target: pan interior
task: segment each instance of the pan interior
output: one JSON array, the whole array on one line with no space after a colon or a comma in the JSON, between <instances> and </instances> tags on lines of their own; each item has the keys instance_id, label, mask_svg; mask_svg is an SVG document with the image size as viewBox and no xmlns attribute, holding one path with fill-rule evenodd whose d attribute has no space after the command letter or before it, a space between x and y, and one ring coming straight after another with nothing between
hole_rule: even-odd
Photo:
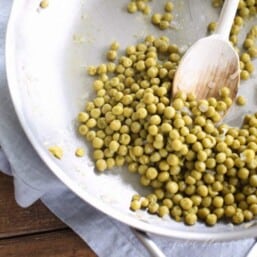
<instances>
[{"instance_id":1,"label":"pan interior","mask_svg":"<svg viewBox=\"0 0 257 257\"><path fill-rule=\"evenodd\" d=\"M143 211L134 213L129 210L131 196L136 193L145 194L146 190L141 187L137 175L128 173L125 168L113 170L99 175L94 169L94 165L92 161L92 150L76 133L76 124L75 120L78 112L82 110L87 99L91 98L93 94L91 78L87 76L85 70L88 65L95 65L105 62L105 51L112 41L118 41L123 49L142 40L148 34L169 36L171 41L185 48L206 34L206 27L209 22L217 19L219 12L211 7L211 1L202 0L188 1L175 1L175 16L174 29L163 32L156 29L150 22L150 18L139 13L131 15L126 12L127 0L114 0L110 1L100 0L59 0L51 1L47 9L38 9L39 1L15 1L10 21L7 39L7 67L10 90L17 113L24 129L36 150L42 158L58 177L82 198L109 215L126 223L151 232L173 237L200 239L219 239L238 238L253 234L253 227L243 225L235 227L228 225L220 224L211 229L199 223L192 227L187 227L168 218L163 219L150 215ZM248 106L241 108L233 107L226 119L233 125L240 124L243 114L256 109L256 80L252 78L240 88L240 94L248 98ZM61 160L57 160L50 155L47 149L53 145L57 145L63 148L64 156ZM74 152L77 147L86 147L86 157L82 158L75 157ZM162 8L165 1L155 1L152 8L157 12L162 12Z\"/></svg>"}]
</instances>

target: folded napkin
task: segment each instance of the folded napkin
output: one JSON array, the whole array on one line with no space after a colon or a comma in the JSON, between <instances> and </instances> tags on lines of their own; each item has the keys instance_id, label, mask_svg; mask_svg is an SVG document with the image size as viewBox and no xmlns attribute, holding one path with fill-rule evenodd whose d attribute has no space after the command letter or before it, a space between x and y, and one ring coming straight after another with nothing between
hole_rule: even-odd
<instances>
[{"instance_id":1,"label":"folded napkin","mask_svg":"<svg viewBox=\"0 0 257 257\"><path fill-rule=\"evenodd\" d=\"M24 208L29 206L39 199L56 215L82 238L96 253L100 257L150 257L149 253L136 238L129 227L107 216L86 203L79 198L68 189L62 182L57 179L41 160L35 152L23 131L19 123L12 104L7 86L5 71L4 54L4 43L7 20L10 12L11 4L11 0L1 0L0 25L0 147L0 170L14 177L14 181L15 197L18 204ZM166 256L173 257L187 256L196 257L220 257L225 256L244 257L256 241L251 239L234 242L218 243L205 243L177 240L151 235L152 239L162 250Z\"/></svg>"}]
</instances>

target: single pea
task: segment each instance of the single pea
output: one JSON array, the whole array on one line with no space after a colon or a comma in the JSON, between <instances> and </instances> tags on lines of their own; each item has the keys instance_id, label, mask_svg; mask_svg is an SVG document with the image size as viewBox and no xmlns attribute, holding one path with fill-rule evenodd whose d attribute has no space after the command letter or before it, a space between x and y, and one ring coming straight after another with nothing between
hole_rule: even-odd
<instances>
[{"instance_id":1,"label":"single pea","mask_svg":"<svg viewBox=\"0 0 257 257\"><path fill-rule=\"evenodd\" d=\"M199 151L197 154L197 158L198 160L204 162L202 161L206 161L208 156L207 156L206 152L202 151Z\"/></svg>"},{"instance_id":2,"label":"single pea","mask_svg":"<svg viewBox=\"0 0 257 257\"><path fill-rule=\"evenodd\" d=\"M86 126L89 128L94 128L95 127L97 123L95 119L94 118L90 118L86 123Z\"/></svg>"},{"instance_id":3,"label":"single pea","mask_svg":"<svg viewBox=\"0 0 257 257\"><path fill-rule=\"evenodd\" d=\"M179 188L177 183L173 181L168 181L170 182L167 182L165 187L167 191L168 192L172 194L173 194L177 193Z\"/></svg>"},{"instance_id":4,"label":"single pea","mask_svg":"<svg viewBox=\"0 0 257 257\"><path fill-rule=\"evenodd\" d=\"M207 196L203 198L202 201L201 206L206 207L207 208L211 206L212 202L212 197L210 196ZM211 196L211 191L209 189L209 193Z\"/></svg>"},{"instance_id":5,"label":"single pea","mask_svg":"<svg viewBox=\"0 0 257 257\"><path fill-rule=\"evenodd\" d=\"M254 40L249 38L246 38L244 41L243 45L245 49L246 48L247 49L254 46Z\"/></svg>"},{"instance_id":6,"label":"single pea","mask_svg":"<svg viewBox=\"0 0 257 257\"><path fill-rule=\"evenodd\" d=\"M219 181L217 181L212 184L212 189L217 192L221 191L223 188L223 186L221 182Z\"/></svg>"},{"instance_id":7,"label":"single pea","mask_svg":"<svg viewBox=\"0 0 257 257\"><path fill-rule=\"evenodd\" d=\"M92 140L93 142L93 140L96 136L96 132L92 130L90 131L86 134L86 136L87 140L91 142Z\"/></svg>"},{"instance_id":8,"label":"single pea","mask_svg":"<svg viewBox=\"0 0 257 257\"><path fill-rule=\"evenodd\" d=\"M213 169L216 165L216 160L213 158L208 158L206 162L206 167L209 169Z\"/></svg>"},{"instance_id":9,"label":"single pea","mask_svg":"<svg viewBox=\"0 0 257 257\"><path fill-rule=\"evenodd\" d=\"M242 106L246 104L246 99L242 96L238 96L236 100L236 104Z\"/></svg>"},{"instance_id":10,"label":"single pea","mask_svg":"<svg viewBox=\"0 0 257 257\"><path fill-rule=\"evenodd\" d=\"M141 207L140 201L138 200L132 200L130 204L130 209L134 211L136 211L140 209Z\"/></svg>"},{"instance_id":11,"label":"single pea","mask_svg":"<svg viewBox=\"0 0 257 257\"><path fill-rule=\"evenodd\" d=\"M172 130L172 126L168 123L162 123L161 128L160 129L162 133L167 134Z\"/></svg>"},{"instance_id":12,"label":"single pea","mask_svg":"<svg viewBox=\"0 0 257 257\"><path fill-rule=\"evenodd\" d=\"M151 167L147 169L146 172L146 177L151 180L155 179L158 175L158 171L154 168Z\"/></svg>"},{"instance_id":13,"label":"single pea","mask_svg":"<svg viewBox=\"0 0 257 257\"><path fill-rule=\"evenodd\" d=\"M80 112L77 117L77 120L82 123L85 123L89 118L89 114L85 112Z\"/></svg>"},{"instance_id":14,"label":"single pea","mask_svg":"<svg viewBox=\"0 0 257 257\"><path fill-rule=\"evenodd\" d=\"M251 61L251 58L249 54L245 52L241 54L240 59L242 61L245 63Z\"/></svg>"},{"instance_id":15,"label":"single pea","mask_svg":"<svg viewBox=\"0 0 257 257\"><path fill-rule=\"evenodd\" d=\"M92 146L96 149L98 149L102 148L104 143L103 139L99 138L100 137L95 137L92 142Z\"/></svg>"},{"instance_id":16,"label":"single pea","mask_svg":"<svg viewBox=\"0 0 257 257\"><path fill-rule=\"evenodd\" d=\"M240 78L243 80L248 80L250 76L249 72L246 70L242 70L240 74Z\"/></svg>"},{"instance_id":17,"label":"single pea","mask_svg":"<svg viewBox=\"0 0 257 257\"><path fill-rule=\"evenodd\" d=\"M136 4L138 8L138 10L143 11L146 5L147 4L143 1L137 1Z\"/></svg>"},{"instance_id":18,"label":"single pea","mask_svg":"<svg viewBox=\"0 0 257 257\"><path fill-rule=\"evenodd\" d=\"M216 208L216 210L215 208L213 212L217 217L217 219L219 219L223 217L224 215L224 208Z\"/></svg>"},{"instance_id":19,"label":"single pea","mask_svg":"<svg viewBox=\"0 0 257 257\"><path fill-rule=\"evenodd\" d=\"M254 150L250 149L245 149L247 150L244 150L242 154L244 158L247 163L251 163L254 159L255 158L255 154Z\"/></svg>"},{"instance_id":20,"label":"single pea","mask_svg":"<svg viewBox=\"0 0 257 257\"><path fill-rule=\"evenodd\" d=\"M78 131L80 135L87 135L87 134L89 130L89 128L85 125L80 125L78 129Z\"/></svg>"},{"instance_id":21,"label":"single pea","mask_svg":"<svg viewBox=\"0 0 257 257\"><path fill-rule=\"evenodd\" d=\"M156 14L153 14L151 20L154 25L159 25L161 21L162 15L158 13L154 13Z\"/></svg>"},{"instance_id":22,"label":"single pea","mask_svg":"<svg viewBox=\"0 0 257 257\"><path fill-rule=\"evenodd\" d=\"M118 120L113 120L112 122L111 120L110 127L113 131L117 131L120 130L121 126L121 122Z\"/></svg>"},{"instance_id":23,"label":"single pea","mask_svg":"<svg viewBox=\"0 0 257 257\"><path fill-rule=\"evenodd\" d=\"M174 108L170 106L166 107L165 106L164 113L165 118L170 119L172 119L175 115L176 112Z\"/></svg>"},{"instance_id":24,"label":"single pea","mask_svg":"<svg viewBox=\"0 0 257 257\"><path fill-rule=\"evenodd\" d=\"M155 125L150 125L148 128L148 132L149 134L154 136L158 134L158 130L159 130L157 126Z\"/></svg>"},{"instance_id":25,"label":"single pea","mask_svg":"<svg viewBox=\"0 0 257 257\"><path fill-rule=\"evenodd\" d=\"M107 158L106 162L107 166L108 169L112 169L115 165L115 160L112 158Z\"/></svg>"},{"instance_id":26,"label":"single pea","mask_svg":"<svg viewBox=\"0 0 257 257\"><path fill-rule=\"evenodd\" d=\"M40 3L40 7L44 9L48 7L49 5L49 1L47 0L42 0Z\"/></svg>"},{"instance_id":27,"label":"single pea","mask_svg":"<svg viewBox=\"0 0 257 257\"><path fill-rule=\"evenodd\" d=\"M185 136L189 135L190 131L188 127L187 126L183 126L180 130L180 134L183 136Z\"/></svg>"},{"instance_id":28,"label":"single pea","mask_svg":"<svg viewBox=\"0 0 257 257\"><path fill-rule=\"evenodd\" d=\"M173 203L171 199L167 198L166 198L162 200L162 204L165 206L167 206L170 210L173 206Z\"/></svg>"},{"instance_id":29,"label":"single pea","mask_svg":"<svg viewBox=\"0 0 257 257\"><path fill-rule=\"evenodd\" d=\"M249 179L249 184L254 187L257 187L257 175L253 174L255 175L251 175Z\"/></svg>"},{"instance_id":30,"label":"single pea","mask_svg":"<svg viewBox=\"0 0 257 257\"><path fill-rule=\"evenodd\" d=\"M143 99L144 103L149 105L153 103L154 103L155 98L153 94L151 93L146 93L145 95L144 93Z\"/></svg>"},{"instance_id":31,"label":"single pea","mask_svg":"<svg viewBox=\"0 0 257 257\"><path fill-rule=\"evenodd\" d=\"M236 210L234 206L232 205L227 205L229 206L225 206L224 211L225 216L228 217L232 217L236 212Z\"/></svg>"},{"instance_id":32,"label":"single pea","mask_svg":"<svg viewBox=\"0 0 257 257\"><path fill-rule=\"evenodd\" d=\"M169 180L170 176L168 172L166 171L164 171L158 174L158 180L161 182L165 182Z\"/></svg>"},{"instance_id":33,"label":"single pea","mask_svg":"<svg viewBox=\"0 0 257 257\"><path fill-rule=\"evenodd\" d=\"M149 120L149 124L154 125L159 125L161 122L161 117L158 115L152 115Z\"/></svg>"},{"instance_id":34,"label":"single pea","mask_svg":"<svg viewBox=\"0 0 257 257\"><path fill-rule=\"evenodd\" d=\"M173 123L173 126L177 129L179 129L185 126L185 123L183 119L181 118L177 118L179 119L175 119Z\"/></svg>"},{"instance_id":35,"label":"single pea","mask_svg":"<svg viewBox=\"0 0 257 257\"><path fill-rule=\"evenodd\" d=\"M210 211L208 208L200 208L197 213L199 218L203 220L206 219L207 216L209 215Z\"/></svg>"},{"instance_id":36,"label":"single pea","mask_svg":"<svg viewBox=\"0 0 257 257\"><path fill-rule=\"evenodd\" d=\"M153 203L149 203L148 207L148 211L152 214L157 213L159 208L159 204L155 202L151 202Z\"/></svg>"},{"instance_id":37,"label":"single pea","mask_svg":"<svg viewBox=\"0 0 257 257\"><path fill-rule=\"evenodd\" d=\"M214 32L215 31L217 27L217 23L215 22L210 22L208 25L207 30L208 28L208 32Z\"/></svg>"},{"instance_id":38,"label":"single pea","mask_svg":"<svg viewBox=\"0 0 257 257\"><path fill-rule=\"evenodd\" d=\"M248 17L250 12L249 9L250 8L244 7L242 8L240 8L239 11L239 15L243 18L247 18Z\"/></svg>"},{"instance_id":39,"label":"single pea","mask_svg":"<svg viewBox=\"0 0 257 257\"><path fill-rule=\"evenodd\" d=\"M113 50L109 50L106 55L107 60L112 61L114 61L117 57L117 52Z\"/></svg>"},{"instance_id":40,"label":"single pea","mask_svg":"<svg viewBox=\"0 0 257 257\"><path fill-rule=\"evenodd\" d=\"M205 162L200 161L196 161L194 167L195 165L195 169L200 172L204 172L206 170L206 166Z\"/></svg>"},{"instance_id":41,"label":"single pea","mask_svg":"<svg viewBox=\"0 0 257 257\"><path fill-rule=\"evenodd\" d=\"M137 6L135 2L129 2L127 6L127 10L129 13L133 13L137 12L138 8L137 10Z\"/></svg>"},{"instance_id":42,"label":"single pea","mask_svg":"<svg viewBox=\"0 0 257 257\"><path fill-rule=\"evenodd\" d=\"M189 198L186 197L182 199L181 200L179 203L182 209L185 210L190 210L192 208L193 204L192 200Z\"/></svg>"},{"instance_id":43,"label":"single pea","mask_svg":"<svg viewBox=\"0 0 257 257\"><path fill-rule=\"evenodd\" d=\"M183 108L184 104L183 100L182 100L178 98L174 100L172 104L172 105L175 109L176 110L181 110Z\"/></svg>"},{"instance_id":44,"label":"single pea","mask_svg":"<svg viewBox=\"0 0 257 257\"><path fill-rule=\"evenodd\" d=\"M96 167L99 171L103 171L107 168L107 164L105 160L104 159L100 159L96 161Z\"/></svg>"},{"instance_id":45,"label":"single pea","mask_svg":"<svg viewBox=\"0 0 257 257\"><path fill-rule=\"evenodd\" d=\"M94 66L88 66L87 69L87 74L91 76L95 76L97 72L97 68Z\"/></svg>"},{"instance_id":46,"label":"single pea","mask_svg":"<svg viewBox=\"0 0 257 257\"><path fill-rule=\"evenodd\" d=\"M216 162L219 163L224 163L226 159L226 154L222 152L221 152L217 154L216 157Z\"/></svg>"},{"instance_id":47,"label":"single pea","mask_svg":"<svg viewBox=\"0 0 257 257\"><path fill-rule=\"evenodd\" d=\"M246 221L251 221L253 218L253 213L252 212L248 210L244 210L243 213L245 222Z\"/></svg>"},{"instance_id":48,"label":"single pea","mask_svg":"<svg viewBox=\"0 0 257 257\"><path fill-rule=\"evenodd\" d=\"M180 151L181 150L183 146L182 142L178 139L174 139L171 143L172 144L170 144L172 149L175 151Z\"/></svg>"},{"instance_id":49,"label":"single pea","mask_svg":"<svg viewBox=\"0 0 257 257\"><path fill-rule=\"evenodd\" d=\"M237 15L234 19L234 23L237 25L242 26L244 23L244 19L242 17L238 16Z\"/></svg>"},{"instance_id":50,"label":"single pea","mask_svg":"<svg viewBox=\"0 0 257 257\"><path fill-rule=\"evenodd\" d=\"M136 114L138 118L139 119L143 119L147 117L147 113L148 114L146 109L144 108L139 108L136 113Z\"/></svg>"},{"instance_id":51,"label":"single pea","mask_svg":"<svg viewBox=\"0 0 257 257\"><path fill-rule=\"evenodd\" d=\"M257 47L255 46L250 47L248 50L247 49L249 55L250 55L251 58L256 58L257 56Z\"/></svg>"},{"instance_id":52,"label":"single pea","mask_svg":"<svg viewBox=\"0 0 257 257\"><path fill-rule=\"evenodd\" d=\"M98 149L96 150L94 150L93 154L94 160L104 159L102 158L104 158L104 154L102 150Z\"/></svg>"},{"instance_id":53,"label":"single pea","mask_svg":"<svg viewBox=\"0 0 257 257\"><path fill-rule=\"evenodd\" d=\"M202 127L203 126L206 124L206 118L203 116L197 116L194 121L196 125L198 125Z\"/></svg>"},{"instance_id":54,"label":"single pea","mask_svg":"<svg viewBox=\"0 0 257 257\"><path fill-rule=\"evenodd\" d=\"M202 197L206 197L208 194L208 190L207 186L203 185L201 185L197 187L197 191L198 195Z\"/></svg>"},{"instance_id":55,"label":"single pea","mask_svg":"<svg viewBox=\"0 0 257 257\"><path fill-rule=\"evenodd\" d=\"M206 184L213 184L215 180L215 178L212 174L208 173L204 175L203 179Z\"/></svg>"},{"instance_id":56,"label":"single pea","mask_svg":"<svg viewBox=\"0 0 257 257\"><path fill-rule=\"evenodd\" d=\"M238 171L237 176L241 179L247 179L249 175L249 170L245 168L240 168Z\"/></svg>"},{"instance_id":57,"label":"single pea","mask_svg":"<svg viewBox=\"0 0 257 257\"><path fill-rule=\"evenodd\" d=\"M212 226L216 224L217 222L217 216L214 214L208 214L205 221L207 225Z\"/></svg>"},{"instance_id":58,"label":"single pea","mask_svg":"<svg viewBox=\"0 0 257 257\"><path fill-rule=\"evenodd\" d=\"M232 217L232 222L235 224L239 224L243 223L244 219L244 216L242 212L236 211L234 215Z\"/></svg>"},{"instance_id":59,"label":"single pea","mask_svg":"<svg viewBox=\"0 0 257 257\"><path fill-rule=\"evenodd\" d=\"M179 163L179 157L178 159L177 155L173 154L169 154L167 158L167 163L171 166L177 166Z\"/></svg>"},{"instance_id":60,"label":"single pea","mask_svg":"<svg viewBox=\"0 0 257 257\"><path fill-rule=\"evenodd\" d=\"M147 15L151 13L151 9L150 6L146 5L145 6L142 10L143 14Z\"/></svg>"},{"instance_id":61,"label":"single pea","mask_svg":"<svg viewBox=\"0 0 257 257\"><path fill-rule=\"evenodd\" d=\"M166 2L164 8L166 12L172 12L174 8L174 4L170 1L168 2Z\"/></svg>"},{"instance_id":62,"label":"single pea","mask_svg":"<svg viewBox=\"0 0 257 257\"><path fill-rule=\"evenodd\" d=\"M184 218L185 223L188 225L193 225L197 222L197 218L196 214L192 213L188 213Z\"/></svg>"},{"instance_id":63,"label":"single pea","mask_svg":"<svg viewBox=\"0 0 257 257\"><path fill-rule=\"evenodd\" d=\"M206 139L205 137L202 141L202 144L204 148L211 148L213 145L211 138L206 137Z\"/></svg>"},{"instance_id":64,"label":"single pea","mask_svg":"<svg viewBox=\"0 0 257 257\"><path fill-rule=\"evenodd\" d=\"M227 110L227 106L225 102L223 101L218 101L217 103L216 110L220 112L225 111Z\"/></svg>"},{"instance_id":65,"label":"single pea","mask_svg":"<svg viewBox=\"0 0 257 257\"><path fill-rule=\"evenodd\" d=\"M153 67L148 68L147 73L147 74L149 78L153 78L157 77L159 71L158 68L153 66Z\"/></svg>"},{"instance_id":66,"label":"single pea","mask_svg":"<svg viewBox=\"0 0 257 257\"><path fill-rule=\"evenodd\" d=\"M223 175L227 173L227 167L223 164L219 164L216 166L216 170L217 174L223 174Z\"/></svg>"},{"instance_id":67,"label":"single pea","mask_svg":"<svg viewBox=\"0 0 257 257\"><path fill-rule=\"evenodd\" d=\"M85 154L85 150L82 148L77 148L75 152L75 155L78 157L83 157Z\"/></svg>"},{"instance_id":68,"label":"single pea","mask_svg":"<svg viewBox=\"0 0 257 257\"><path fill-rule=\"evenodd\" d=\"M144 176L141 176L140 180L140 184L144 186L149 186L151 182L151 180L147 178L147 177L143 175Z\"/></svg>"},{"instance_id":69,"label":"single pea","mask_svg":"<svg viewBox=\"0 0 257 257\"><path fill-rule=\"evenodd\" d=\"M132 150L134 155L137 157L139 157L143 154L143 150L144 151L142 146L134 146Z\"/></svg>"},{"instance_id":70,"label":"single pea","mask_svg":"<svg viewBox=\"0 0 257 257\"><path fill-rule=\"evenodd\" d=\"M167 22L171 22L173 19L173 15L171 13L167 12L162 15L162 20L166 21ZM168 47L167 48L168 50Z\"/></svg>"},{"instance_id":71,"label":"single pea","mask_svg":"<svg viewBox=\"0 0 257 257\"><path fill-rule=\"evenodd\" d=\"M179 139L180 138L180 134L179 134L178 130L172 129L169 134L169 138L174 140L175 139Z\"/></svg>"},{"instance_id":72,"label":"single pea","mask_svg":"<svg viewBox=\"0 0 257 257\"><path fill-rule=\"evenodd\" d=\"M220 196L216 196L213 198L212 205L217 208L221 208L222 207L224 203L224 199Z\"/></svg>"},{"instance_id":73,"label":"single pea","mask_svg":"<svg viewBox=\"0 0 257 257\"><path fill-rule=\"evenodd\" d=\"M172 62L178 63L179 62L181 58L180 54L176 53L174 53L170 54L170 57L169 57Z\"/></svg>"},{"instance_id":74,"label":"single pea","mask_svg":"<svg viewBox=\"0 0 257 257\"><path fill-rule=\"evenodd\" d=\"M254 64L252 63L254 62L249 61L251 62L246 62L245 65L245 67L244 67L246 71L250 72L248 73L251 74L254 72L255 68Z\"/></svg>"},{"instance_id":75,"label":"single pea","mask_svg":"<svg viewBox=\"0 0 257 257\"><path fill-rule=\"evenodd\" d=\"M169 208L167 206L163 205L161 205L158 210L158 215L161 217L163 217L169 214Z\"/></svg>"},{"instance_id":76,"label":"single pea","mask_svg":"<svg viewBox=\"0 0 257 257\"><path fill-rule=\"evenodd\" d=\"M252 204L256 204L257 202L257 196L252 194L252 195L247 196L247 200L246 198L247 204L251 205Z\"/></svg>"},{"instance_id":77,"label":"single pea","mask_svg":"<svg viewBox=\"0 0 257 257\"><path fill-rule=\"evenodd\" d=\"M197 137L193 134L188 134L186 137L186 141L188 144L192 144L196 142L197 141Z\"/></svg>"}]
</instances>

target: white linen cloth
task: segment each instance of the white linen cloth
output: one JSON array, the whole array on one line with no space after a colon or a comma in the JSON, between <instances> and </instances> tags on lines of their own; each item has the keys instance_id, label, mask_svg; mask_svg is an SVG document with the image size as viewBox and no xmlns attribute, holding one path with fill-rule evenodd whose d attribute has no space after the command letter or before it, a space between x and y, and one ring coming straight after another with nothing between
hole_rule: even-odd
<instances>
[{"instance_id":1,"label":"white linen cloth","mask_svg":"<svg viewBox=\"0 0 257 257\"><path fill-rule=\"evenodd\" d=\"M111 218L100 212L81 200L56 178L40 159L30 144L19 123L13 108L7 86L7 82L5 72L4 49L5 34L7 22L11 7L12 0L0 0L0 147L0 170L14 177L15 198L18 204L25 208L33 204L36 200L41 199L48 208L89 244L99 257L148 257L149 253L145 249L127 226ZM210 257L244 257L255 242L255 240L251 239L234 242L222 243L204 243L184 241L180 241L151 235L152 238L168 257Z\"/></svg>"}]
</instances>

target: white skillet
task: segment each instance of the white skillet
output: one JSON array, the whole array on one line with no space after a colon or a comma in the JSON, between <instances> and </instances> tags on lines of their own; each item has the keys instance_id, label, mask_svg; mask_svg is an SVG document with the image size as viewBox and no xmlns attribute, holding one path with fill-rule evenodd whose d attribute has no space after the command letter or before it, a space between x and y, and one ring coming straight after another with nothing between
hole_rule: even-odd
<instances>
[{"instance_id":1,"label":"white skillet","mask_svg":"<svg viewBox=\"0 0 257 257\"><path fill-rule=\"evenodd\" d=\"M75 118L77 114L83 107L86 101L92 94L91 84L92 80L85 75L85 69L87 65L100 63L104 61L103 54L107 46L114 40L118 40L122 47L135 43L146 35L151 33L157 36L164 34L154 29L146 18L140 15L130 15L125 12L126 0L114 0L110 1L100 0L52 0L46 10L38 10L39 0L18 0L14 2L7 32L6 55L7 73L10 91L14 106L21 124L28 137L38 154L58 178L82 199L108 215L126 224L139 230L173 238L206 241L225 241L257 236L257 227L256 223L238 226L220 224L212 228L207 227L200 223L192 227L185 226L170 219L162 219L143 212L132 213L129 209L130 197L135 193L144 193L138 182L137 176L129 174L126 169L118 170L99 175L95 172L93 162L91 158L91 148L86 148L87 157L79 159L74 156L75 149L79 146L87 146L75 133ZM206 34L206 25L212 20L217 19L218 12L211 7L210 1L202 0L186 1L174 0L177 12L174 25L178 29L167 32L173 42L183 46L187 46ZM243 113L256 109L256 82L252 78L240 89L240 93L248 97L248 105L243 108L233 107L226 119L232 124L240 124ZM60 145L64 150L64 156L62 160L57 160L50 155L47 148L52 145ZM155 9L161 11L160 1L155 1Z\"/></svg>"}]
</instances>

